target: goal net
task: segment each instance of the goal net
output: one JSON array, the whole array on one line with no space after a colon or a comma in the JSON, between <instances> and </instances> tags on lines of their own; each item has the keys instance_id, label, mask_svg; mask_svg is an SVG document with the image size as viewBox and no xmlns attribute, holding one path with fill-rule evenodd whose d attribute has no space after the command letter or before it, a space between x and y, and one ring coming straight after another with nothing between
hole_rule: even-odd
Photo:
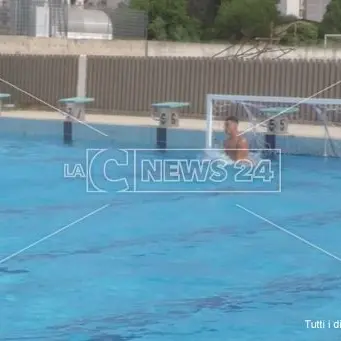
<instances>
[{"instance_id":1,"label":"goal net","mask_svg":"<svg viewBox=\"0 0 341 341\"><path fill-rule=\"evenodd\" d=\"M232 115L237 117L240 121L239 127L241 132L248 140L250 149L280 149L283 154L310 155L341 157L341 99L317 98L306 98L258 96L216 95L208 94L206 103L207 117L206 142L206 148L221 148L224 137L224 122L227 117Z\"/></svg>"}]
</instances>

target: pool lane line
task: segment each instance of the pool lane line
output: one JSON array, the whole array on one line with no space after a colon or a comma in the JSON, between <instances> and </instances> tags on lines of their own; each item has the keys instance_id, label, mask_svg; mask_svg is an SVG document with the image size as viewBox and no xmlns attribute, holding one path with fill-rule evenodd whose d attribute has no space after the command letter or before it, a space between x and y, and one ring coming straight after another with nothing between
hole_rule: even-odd
<instances>
[{"instance_id":1,"label":"pool lane line","mask_svg":"<svg viewBox=\"0 0 341 341\"><path fill-rule=\"evenodd\" d=\"M112 205L106 204L95 210L72 222L45 236L34 242L12 254L4 258L0 259L0 264L2 264L11 259L21 254L31 248L56 235L74 225L81 222L99 212Z\"/></svg>"},{"instance_id":2,"label":"pool lane line","mask_svg":"<svg viewBox=\"0 0 341 341\"><path fill-rule=\"evenodd\" d=\"M341 262L341 258L318 246L318 245L314 244L294 233L278 225L262 216L247 208L238 204L236 204L237 207L252 215L265 222L266 222L271 225L285 233L297 239L315 249L327 255L332 258Z\"/></svg>"},{"instance_id":3,"label":"pool lane line","mask_svg":"<svg viewBox=\"0 0 341 341\"><path fill-rule=\"evenodd\" d=\"M4 79L0 77L0 82L2 82L7 85L32 98L45 105L54 110L55 110L66 117L70 118L70 119L79 123L85 126L103 136L108 137L109 137L109 135L87 123L78 119L77 118L54 106L23 89Z\"/></svg>"}]
</instances>

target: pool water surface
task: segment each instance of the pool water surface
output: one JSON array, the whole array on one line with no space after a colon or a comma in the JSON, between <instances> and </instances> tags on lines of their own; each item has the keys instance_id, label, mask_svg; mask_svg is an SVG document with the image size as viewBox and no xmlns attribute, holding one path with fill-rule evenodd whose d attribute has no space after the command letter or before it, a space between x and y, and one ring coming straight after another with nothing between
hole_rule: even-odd
<instances>
[{"instance_id":1,"label":"pool water surface","mask_svg":"<svg viewBox=\"0 0 341 341\"><path fill-rule=\"evenodd\" d=\"M288 156L282 158L282 192L276 193L117 193L116 183L110 182L110 190L100 193L86 193L84 178L64 179L64 163L84 165L86 142L69 147L50 141L10 140L1 140L0 157L1 164L0 233L0 340L7 340L154 341L286 340L339 340L340 330L335 328L308 329L306 320L336 321L340 319L341 279L341 262L332 255L340 257L341 188L340 159ZM102 144L95 148L108 148L119 158L120 152ZM148 158L157 157L155 152L148 152ZM195 188L189 182L181 188ZM97 179L102 187L109 182ZM202 184L203 188L210 188L211 184ZM122 171L129 178L133 174ZM315 244L324 250L315 249Z\"/></svg>"}]
</instances>

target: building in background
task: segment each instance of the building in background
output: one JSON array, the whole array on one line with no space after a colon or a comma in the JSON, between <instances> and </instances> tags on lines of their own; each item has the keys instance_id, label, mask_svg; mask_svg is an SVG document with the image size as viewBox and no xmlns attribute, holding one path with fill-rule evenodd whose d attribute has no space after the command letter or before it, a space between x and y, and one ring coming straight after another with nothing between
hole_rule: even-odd
<instances>
[{"instance_id":1,"label":"building in background","mask_svg":"<svg viewBox=\"0 0 341 341\"><path fill-rule=\"evenodd\" d=\"M282 15L294 16L298 18L303 18L304 4L304 0L279 0L277 1L278 5L278 8Z\"/></svg>"},{"instance_id":2,"label":"building in background","mask_svg":"<svg viewBox=\"0 0 341 341\"><path fill-rule=\"evenodd\" d=\"M321 22L325 13L327 5L329 4L330 0L305 0L305 19L312 21Z\"/></svg>"},{"instance_id":3,"label":"building in background","mask_svg":"<svg viewBox=\"0 0 341 341\"><path fill-rule=\"evenodd\" d=\"M292 15L300 19L303 19L311 21L320 22L322 19L326 10L326 6L329 4L330 0L278 0L278 8L281 13L285 15Z\"/></svg>"},{"instance_id":4,"label":"building in background","mask_svg":"<svg viewBox=\"0 0 341 341\"><path fill-rule=\"evenodd\" d=\"M146 12L129 9L127 0L0 0L0 35L13 35L47 37L57 37L73 39L101 39L108 40L116 38L119 39L145 39L147 31L147 16Z\"/></svg>"}]
</instances>

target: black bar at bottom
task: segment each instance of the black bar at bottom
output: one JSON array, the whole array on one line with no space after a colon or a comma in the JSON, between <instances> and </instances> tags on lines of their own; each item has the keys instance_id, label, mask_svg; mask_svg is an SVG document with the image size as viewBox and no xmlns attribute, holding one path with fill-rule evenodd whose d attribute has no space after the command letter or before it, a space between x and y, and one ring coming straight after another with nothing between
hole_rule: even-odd
<instances>
[{"instance_id":1,"label":"black bar at bottom","mask_svg":"<svg viewBox=\"0 0 341 341\"><path fill-rule=\"evenodd\" d=\"M161 149L166 149L167 147L167 128L157 128L157 132L156 137L157 147Z\"/></svg>"},{"instance_id":2,"label":"black bar at bottom","mask_svg":"<svg viewBox=\"0 0 341 341\"><path fill-rule=\"evenodd\" d=\"M67 144L72 144L73 140L72 133L72 122L70 121L64 121L63 124L63 133L64 143Z\"/></svg>"}]
</instances>

